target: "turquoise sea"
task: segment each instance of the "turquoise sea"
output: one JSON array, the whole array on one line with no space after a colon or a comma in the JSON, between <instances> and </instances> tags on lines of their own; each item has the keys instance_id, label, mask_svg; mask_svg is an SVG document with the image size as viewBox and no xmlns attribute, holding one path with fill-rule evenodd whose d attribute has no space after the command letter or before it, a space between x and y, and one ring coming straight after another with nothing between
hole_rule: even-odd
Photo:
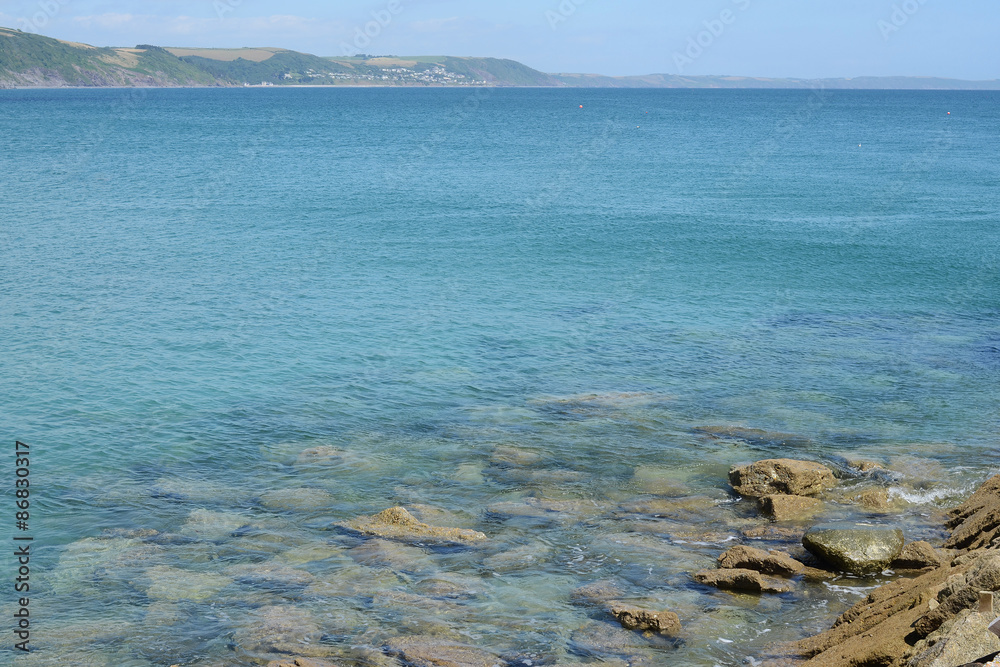
<instances>
[{"instance_id":1,"label":"turquoise sea","mask_svg":"<svg viewBox=\"0 0 1000 667\"><path fill-rule=\"evenodd\" d=\"M502 665L755 665L771 644L817 632L885 577L797 585L796 593L760 598L700 587L690 576L740 541L802 555L794 538L748 539L746 531L766 523L727 487L730 465L786 456L825 462L843 476L823 515L902 525L909 539L941 540L941 510L955 504L1000 465L1000 93L937 92L452 89L0 90L0 432L8 457L2 471L4 545L13 533L14 440L31 444L32 655L12 649L14 558L3 559L2 664L139 667L260 665L289 654L335 658L345 665L393 665L383 650L397 637L427 636L494 653ZM363 539L332 525L401 504L429 524L480 530L489 540L470 549ZM671 641L622 631L600 608L577 604L572 591L595 581L617 588L623 598L678 612L685 632ZM887 489L891 507L871 512L851 500L851 492ZM848 464L855 458L882 464L878 475L860 476Z\"/></svg>"}]
</instances>

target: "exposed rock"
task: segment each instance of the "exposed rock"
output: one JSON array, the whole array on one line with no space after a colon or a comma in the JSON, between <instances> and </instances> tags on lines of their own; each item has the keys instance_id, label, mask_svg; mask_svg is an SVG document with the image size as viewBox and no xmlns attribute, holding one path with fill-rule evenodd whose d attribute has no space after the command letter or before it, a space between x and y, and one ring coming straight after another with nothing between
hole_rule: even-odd
<instances>
[{"instance_id":1,"label":"exposed rock","mask_svg":"<svg viewBox=\"0 0 1000 667\"><path fill-rule=\"evenodd\" d=\"M609 613L617 619L624 629L638 631L648 631L668 635L675 635L680 631L681 627L680 619L676 613L665 611L656 612L645 609L620 601L611 601L608 606Z\"/></svg>"},{"instance_id":2,"label":"exposed rock","mask_svg":"<svg viewBox=\"0 0 1000 667\"><path fill-rule=\"evenodd\" d=\"M487 539L485 534L474 530L433 526L420 522L402 507L395 507L383 511L373 516L362 516L347 522L335 524L337 527L351 531L384 538L409 542L459 543L465 544L478 542Z\"/></svg>"},{"instance_id":3,"label":"exposed rock","mask_svg":"<svg viewBox=\"0 0 1000 667\"><path fill-rule=\"evenodd\" d=\"M928 646L922 650L918 646L918 651L908 663L908 667L953 667L974 661L983 656L1000 651L1000 640L988 630L988 626L995 619L970 610L964 610L940 632L940 636L930 636L921 646Z\"/></svg>"},{"instance_id":4,"label":"exposed rock","mask_svg":"<svg viewBox=\"0 0 1000 667\"><path fill-rule=\"evenodd\" d=\"M886 511L890 509L890 503L888 490L881 488L869 489L853 496L851 500L859 504L864 508L875 511Z\"/></svg>"},{"instance_id":5,"label":"exposed rock","mask_svg":"<svg viewBox=\"0 0 1000 667\"><path fill-rule=\"evenodd\" d=\"M846 462L848 466L860 473L865 474L878 470L884 470L885 468L882 464L874 461L863 459L847 459Z\"/></svg>"},{"instance_id":6,"label":"exposed rock","mask_svg":"<svg viewBox=\"0 0 1000 667\"><path fill-rule=\"evenodd\" d=\"M769 525L758 526L745 529L741 531L743 537L747 539L772 541L781 542L792 542L799 543L806 529L802 528L794 528L779 526L768 524Z\"/></svg>"},{"instance_id":7,"label":"exposed rock","mask_svg":"<svg viewBox=\"0 0 1000 667\"><path fill-rule=\"evenodd\" d=\"M778 521L786 521L804 518L813 514L822 507L822 503L819 499L795 495L763 495L759 500L762 513Z\"/></svg>"},{"instance_id":8,"label":"exposed rock","mask_svg":"<svg viewBox=\"0 0 1000 667\"><path fill-rule=\"evenodd\" d=\"M503 663L499 657L484 650L456 642L446 641L430 636L411 636L413 637L393 638L386 642L385 647L386 652L401 659L410 667L502 667Z\"/></svg>"},{"instance_id":9,"label":"exposed rock","mask_svg":"<svg viewBox=\"0 0 1000 667\"><path fill-rule=\"evenodd\" d=\"M740 545L731 548L718 557L718 565L719 569L748 569L765 574L789 577L801 573L805 566L787 555L780 552L773 551L769 553L749 546Z\"/></svg>"},{"instance_id":10,"label":"exposed rock","mask_svg":"<svg viewBox=\"0 0 1000 667\"><path fill-rule=\"evenodd\" d=\"M875 574L887 568L901 553L904 542L902 530L895 528L868 526L861 526L854 524L825 524L808 529L803 538L803 546L823 561L844 571L860 575Z\"/></svg>"},{"instance_id":11,"label":"exposed rock","mask_svg":"<svg viewBox=\"0 0 1000 667\"><path fill-rule=\"evenodd\" d=\"M625 592L615 582L607 580L603 580L582 586L571 592L570 597L573 604L584 606L596 606L603 605L611 601L624 596Z\"/></svg>"},{"instance_id":12,"label":"exposed rock","mask_svg":"<svg viewBox=\"0 0 1000 667\"><path fill-rule=\"evenodd\" d=\"M717 588L752 593L786 593L794 590L793 584L786 580L765 575L750 569L735 568L729 569L704 570L695 574L694 578L700 583L717 587Z\"/></svg>"},{"instance_id":13,"label":"exposed rock","mask_svg":"<svg viewBox=\"0 0 1000 667\"><path fill-rule=\"evenodd\" d=\"M996 475L988 480L964 503L950 512L950 517L947 526L953 530L951 537L944 544L945 548L958 549L975 549L987 546L1000 535L1000 475Z\"/></svg>"},{"instance_id":14,"label":"exposed rock","mask_svg":"<svg viewBox=\"0 0 1000 667\"><path fill-rule=\"evenodd\" d=\"M972 608L977 604L980 591L1000 591L1000 552L986 551L978 558L970 563L962 564L970 567L963 577L953 577L948 580L948 585L939 592L937 598L938 605L916 621L913 626L921 636L925 636L938 629L949 619L962 610Z\"/></svg>"},{"instance_id":15,"label":"exposed rock","mask_svg":"<svg viewBox=\"0 0 1000 667\"><path fill-rule=\"evenodd\" d=\"M935 567L939 567L943 562L941 557L933 547L928 543L924 541L919 541L906 544L898 557L893 561L891 565L894 569L913 570L918 570Z\"/></svg>"},{"instance_id":16,"label":"exposed rock","mask_svg":"<svg viewBox=\"0 0 1000 667\"><path fill-rule=\"evenodd\" d=\"M836 479L829 468L819 463L786 459L770 459L756 462L750 465L733 467L730 472L730 482L736 492L743 496L758 497L774 494L809 496L817 494L836 485Z\"/></svg>"}]
</instances>

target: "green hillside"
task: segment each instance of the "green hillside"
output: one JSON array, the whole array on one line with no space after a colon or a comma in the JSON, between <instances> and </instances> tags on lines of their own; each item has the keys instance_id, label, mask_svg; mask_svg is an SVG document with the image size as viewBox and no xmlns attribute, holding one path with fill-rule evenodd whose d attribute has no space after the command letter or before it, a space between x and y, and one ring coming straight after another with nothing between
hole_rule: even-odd
<instances>
[{"instance_id":1,"label":"green hillside","mask_svg":"<svg viewBox=\"0 0 1000 667\"><path fill-rule=\"evenodd\" d=\"M426 57L405 58L383 57L325 58L283 49L221 49L181 48L140 45L134 48L101 48L68 42L0 27L0 87L123 86L351 85L454 86L480 85L501 86L543 86L562 85L547 75L514 61L489 58Z\"/></svg>"},{"instance_id":2,"label":"green hillside","mask_svg":"<svg viewBox=\"0 0 1000 667\"><path fill-rule=\"evenodd\" d=\"M212 85L216 82L211 75L173 56L160 48L144 46L133 49L100 48L66 42L42 36L0 27L0 87L27 86L153 86Z\"/></svg>"}]
</instances>

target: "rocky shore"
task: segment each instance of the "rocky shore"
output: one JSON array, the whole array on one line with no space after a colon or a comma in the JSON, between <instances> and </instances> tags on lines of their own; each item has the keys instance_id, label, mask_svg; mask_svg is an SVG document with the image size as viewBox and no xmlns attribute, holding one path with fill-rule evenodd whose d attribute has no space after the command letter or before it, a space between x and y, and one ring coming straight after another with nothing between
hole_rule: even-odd
<instances>
[{"instance_id":1,"label":"rocky shore","mask_svg":"<svg viewBox=\"0 0 1000 667\"><path fill-rule=\"evenodd\" d=\"M739 594L778 595L794 592L801 583L827 582L848 573L862 577L878 574L895 578L872 592L836 620L829 630L794 643L774 646L765 655L745 656L768 667L953 667L985 663L1000 652L1000 640L987 630L994 617L991 592L1000 591L1000 474L985 482L971 498L948 513L949 538L937 548L924 541L905 543L901 529L868 522L817 524L803 530L801 560L782 550L766 550L740 543L719 554L715 568L691 573L695 582ZM622 648L622 665L656 664L628 655L628 646L654 645L657 636L665 649L673 638L684 636L684 620L675 612L637 600L623 600L624 594L612 581L597 581L574 590L571 602L621 625L616 631L606 622L594 622L574 633L573 642L598 654L612 647ZM816 497L838 486L833 470L819 463L786 459L771 459L732 468L729 477L732 489L742 497L757 500L760 513L779 522L810 517L823 502ZM414 667L505 667L536 664L530 659L498 655L464 642L419 635L393 638L382 646L373 663ZM489 541L484 533L433 526L418 521L402 507L335 525L339 531L410 544L427 542L465 544ZM314 657L271 661L268 667L335 667L340 664ZM535 502L519 513L560 513L562 504ZM786 536L780 523L761 526L773 530L767 537ZM493 508L494 513L519 514L512 508ZM517 452L503 451L504 460L517 460ZM864 462L855 465L867 472L878 467ZM632 633L645 641L629 640ZM492 557L499 564L504 554Z\"/></svg>"}]
</instances>

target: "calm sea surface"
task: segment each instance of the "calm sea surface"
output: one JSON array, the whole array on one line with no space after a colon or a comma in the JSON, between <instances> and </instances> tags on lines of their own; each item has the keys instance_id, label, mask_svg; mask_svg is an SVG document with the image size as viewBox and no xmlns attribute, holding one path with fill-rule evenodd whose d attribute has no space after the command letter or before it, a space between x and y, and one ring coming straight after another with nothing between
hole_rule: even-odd
<instances>
[{"instance_id":1,"label":"calm sea surface","mask_svg":"<svg viewBox=\"0 0 1000 667\"><path fill-rule=\"evenodd\" d=\"M845 477L824 513L903 525L910 539L940 539L940 514L1000 465L1000 94L919 92L243 89L0 91L0 432L8 457L0 487L11 510L14 439L31 444L32 657L10 650L14 595L5 585L2 662L18 665L254 665L291 652L371 663L394 636L430 635L493 651L515 666L625 660L632 664L739 665L766 654L768 645L818 631L880 580L844 579L775 597L736 596L699 586L689 576L736 542L801 551L795 541L746 541L742 531L764 524L751 504L731 496L726 477L730 465L781 456L824 461ZM450 548L361 539L330 525L397 505L431 524L474 528L489 535L486 547ZM598 608L573 604L573 589L598 580L618 588L622 597L680 613L686 632L671 642L623 632ZM850 501L850 491L887 487L892 509L872 514ZM853 477L847 462L860 457L885 466L875 478ZM9 510L1 534L16 533ZM15 575L8 555L1 578Z\"/></svg>"}]
</instances>

